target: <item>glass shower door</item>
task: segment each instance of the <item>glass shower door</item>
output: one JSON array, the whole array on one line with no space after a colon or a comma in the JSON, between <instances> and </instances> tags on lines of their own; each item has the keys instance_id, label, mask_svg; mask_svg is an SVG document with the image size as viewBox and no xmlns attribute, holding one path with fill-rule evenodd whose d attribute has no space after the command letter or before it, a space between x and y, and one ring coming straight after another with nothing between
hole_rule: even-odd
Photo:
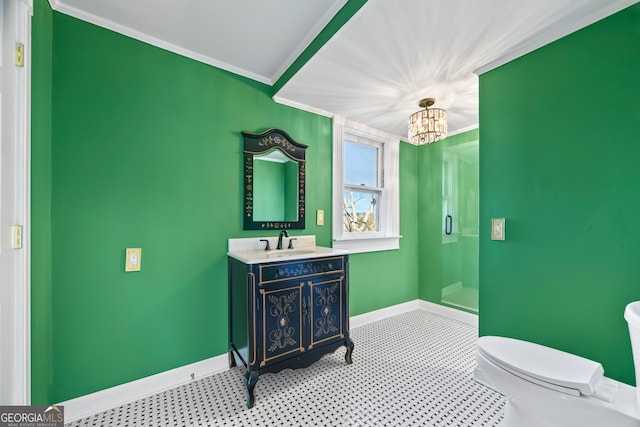
<instances>
[{"instance_id":1,"label":"glass shower door","mask_svg":"<svg viewBox=\"0 0 640 427\"><path fill-rule=\"evenodd\" d=\"M478 190L479 186L479 170L478 141L472 141L467 143L443 147L442 178L442 283L441 299L442 303L474 312L478 311L479 249L478 250L479 206Z\"/></svg>"}]
</instances>

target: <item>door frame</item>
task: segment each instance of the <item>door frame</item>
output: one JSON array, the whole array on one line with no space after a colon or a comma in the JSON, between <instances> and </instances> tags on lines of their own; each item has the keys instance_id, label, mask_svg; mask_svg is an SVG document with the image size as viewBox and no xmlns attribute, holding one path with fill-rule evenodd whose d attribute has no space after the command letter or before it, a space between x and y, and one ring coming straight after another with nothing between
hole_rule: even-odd
<instances>
[{"instance_id":1,"label":"door frame","mask_svg":"<svg viewBox=\"0 0 640 427\"><path fill-rule=\"evenodd\" d=\"M31 69L31 25L33 13L33 0L0 0L0 5L3 9L2 19L3 23L9 22L15 33L15 43L21 43L24 47L24 66L6 64L2 67L16 67L15 86L15 98L10 100L15 106L15 116L14 121L15 137L7 143L14 144L15 155L13 159L3 159L2 162L12 162L15 167L11 179L14 183L15 202L7 208L16 221L16 225L22 226L22 247L16 250L14 268L12 317L15 330L12 352L13 369L15 374L12 378L9 388L10 404L17 405L27 405L31 404L30 321L30 252L31 248L30 227L30 149ZM4 238L10 238L11 230L5 230ZM10 2L13 8L9 9L6 2ZM7 41L6 45L13 41Z\"/></svg>"}]
</instances>

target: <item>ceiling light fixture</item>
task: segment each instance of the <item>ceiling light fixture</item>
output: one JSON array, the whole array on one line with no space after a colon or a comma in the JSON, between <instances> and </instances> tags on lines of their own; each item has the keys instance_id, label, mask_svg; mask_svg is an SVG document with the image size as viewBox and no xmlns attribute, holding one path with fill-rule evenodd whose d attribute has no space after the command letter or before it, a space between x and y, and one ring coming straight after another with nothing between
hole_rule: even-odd
<instances>
[{"instance_id":1,"label":"ceiling light fixture","mask_svg":"<svg viewBox=\"0 0 640 427\"><path fill-rule=\"evenodd\" d=\"M438 108L428 108L435 104L434 98L424 98L417 104L425 109L414 113L409 118L409 130L408 135L410 143L416 145L430 144L443 139L447 137L447 115L445 110Z\"/></svg>"}]
</instances>

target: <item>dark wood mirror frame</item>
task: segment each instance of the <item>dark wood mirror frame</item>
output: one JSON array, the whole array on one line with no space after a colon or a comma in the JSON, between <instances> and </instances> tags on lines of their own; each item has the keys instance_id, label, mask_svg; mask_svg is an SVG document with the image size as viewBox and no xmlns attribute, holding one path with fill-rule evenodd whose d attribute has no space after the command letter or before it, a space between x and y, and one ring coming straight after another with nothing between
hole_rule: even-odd
<instances>
[{"instance_id":1,"label":"dark wood mirror frame","mask_svg":"<svg viewBox=\"0 0 640 427\"><path fill-rule=\"evenodd\" d=\"M272 230L295 229L305 229L305 216L306 150L308 146L295 141L285 132L279 129L269 129L261 133L254 133L246 131L241 132L244 138L244 195L243 204L244 230ZM298 166L298 186L297 221L254 221L254 197L253 193L254 185L254 156L267 153L273 150L279 150L289 158L296 162Z\"/></svg>"}]
</instances>

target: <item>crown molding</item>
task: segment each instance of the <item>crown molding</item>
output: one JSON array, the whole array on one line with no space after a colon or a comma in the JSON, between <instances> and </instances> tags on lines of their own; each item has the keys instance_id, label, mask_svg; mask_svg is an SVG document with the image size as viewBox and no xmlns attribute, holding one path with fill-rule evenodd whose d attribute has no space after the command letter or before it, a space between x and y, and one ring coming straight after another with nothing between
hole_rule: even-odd
<instances>
[{"instance_id":1,"label":"crown molding","mask_svg":"<svg viewBox=\"0 0 640 427\"><path fill-rule=\"evenodd\" d=\"M335 114L328 111L320 109L301 103L294 101L289 100L276 95L275 94L272 98L274 102L301 110L309 112L326 117L332 118Z\"/></svg>"}]
</instances>

